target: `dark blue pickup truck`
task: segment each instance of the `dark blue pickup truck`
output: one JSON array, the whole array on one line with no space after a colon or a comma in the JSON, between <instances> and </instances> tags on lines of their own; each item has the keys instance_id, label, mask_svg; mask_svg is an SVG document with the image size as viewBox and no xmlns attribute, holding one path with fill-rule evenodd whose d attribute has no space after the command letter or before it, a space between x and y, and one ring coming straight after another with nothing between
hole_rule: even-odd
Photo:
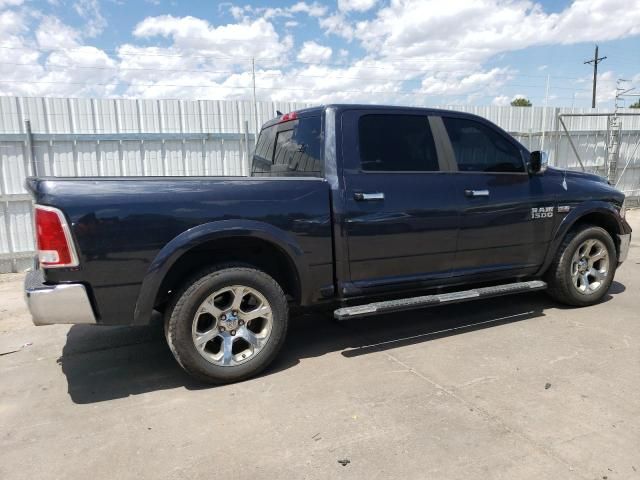
<instances>
[{"instance_id":1,"label":"dark blue pickup truck","mask_svg":"<svg viewBox=\"0 0 640 480\"><path fill-rule=\"evenodd\" d=\"M148 323L154 310L164 312L166 337L177 360L187 372L206 382L233 382L256 374L271 362L284 342L291 308L331 307L337 320L546 288L557 301L576 306L593 305L604 296L629 248L631 230L625 219L624 195L596 175L547 168L544 152L531 152L498 127L479 117L445 110L361 105L331 105L285 114L264 125L256 144L251 177L177 178L29 178L26 185L34 197L39 263L26 279L26 296L35 324L84 323L103 325L138 325Z\"/></svg>"}]
</instances>

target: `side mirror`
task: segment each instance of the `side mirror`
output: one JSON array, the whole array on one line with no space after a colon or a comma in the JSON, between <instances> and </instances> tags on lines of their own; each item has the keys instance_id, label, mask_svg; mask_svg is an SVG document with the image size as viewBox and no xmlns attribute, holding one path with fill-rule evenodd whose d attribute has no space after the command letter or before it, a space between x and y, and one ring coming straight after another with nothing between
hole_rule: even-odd
<instances>
[{"instance_id":1,"label":"side mirror","mask_svg":"<svg viewBox=\"0 0 640 480\"><path fill-rule=\"evenodd\" d=\"M545 172L547 168L548 164L548 154L543 151L535 151L531 152L529 162L529 172L532 174L541 174Z\"/></svg>"}]
</instances>

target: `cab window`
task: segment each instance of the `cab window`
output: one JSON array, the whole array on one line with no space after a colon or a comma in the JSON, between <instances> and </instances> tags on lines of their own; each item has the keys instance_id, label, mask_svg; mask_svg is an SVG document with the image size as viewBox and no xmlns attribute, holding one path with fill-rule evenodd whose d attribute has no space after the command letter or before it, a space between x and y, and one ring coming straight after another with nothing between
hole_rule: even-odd
<instances>
[{"instance_id":1,"label":"cab window","mask_svg":"<svg viewBox=\"0 0 640 480\"><path fill-rule=\"evenodd\" d=\"M463 118L451 117L442 117L455 154L458 170L464 172L524 172L525 168L522 156L519 149L510 141L497 131L478 121Z\"/></svg>"},{"instance_id":2,"label":"cab window","mask_svg":"<svg viewBox=\"0 0 640 480\"><path fill-rule=\"evenodd\" d=\"M358 126L360 158L362 171L420 171L427 172L439 170L438 159L432 134L427 116L415 115L387 114L371 114L360 117Z\"/></svg>"},{"instance_id":3,"label":"cab window","mask_svg":"<svg viewBox=\"0 0 640 480\"><path fill-rule=\"evenodd\" d=\"M297 120L273 125L262 130L258 139L253 159L252 176L313 176L317 177L322 175L321 153L323 142L321 128L321 116L301 118Z\"/></svg>"}]
</instances>

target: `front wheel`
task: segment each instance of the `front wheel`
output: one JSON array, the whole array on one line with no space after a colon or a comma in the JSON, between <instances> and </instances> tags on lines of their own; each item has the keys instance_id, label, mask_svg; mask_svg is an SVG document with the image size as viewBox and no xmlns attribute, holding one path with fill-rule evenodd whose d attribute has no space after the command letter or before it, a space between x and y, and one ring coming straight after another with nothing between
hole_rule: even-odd
<instances>
[{"instance_id":1,"label":"front wheel","mask_svg":"<svg viewBox=\"0 0 640 480\"><path fill-rule=\"evenodd\" d=\"M546 279L549 285L548 293L555 299L563 303L574 306L588 306L599 302L607 292L613 280L617 262L617 256L615 246L608 232L600 227L589 226L569 232L561 245L555 258L547 273Z\"/></svg>"},{"instance_id":2,"label":"front wheel","mask_svg":"<svg viewBox=\"0 0 640 480\"><path fill-rule=\"evenodd\" d=\"M199 380L208 383L226 383L243 380L257 374L269 365L283 345L288 325L288 306L284 293L276 281L264 272L252 268L240 267L207 270L191 279L177 295L175 303L167 310L166 325L167 341L174 356L185 371Z\"/></svg>"}]
</instances>

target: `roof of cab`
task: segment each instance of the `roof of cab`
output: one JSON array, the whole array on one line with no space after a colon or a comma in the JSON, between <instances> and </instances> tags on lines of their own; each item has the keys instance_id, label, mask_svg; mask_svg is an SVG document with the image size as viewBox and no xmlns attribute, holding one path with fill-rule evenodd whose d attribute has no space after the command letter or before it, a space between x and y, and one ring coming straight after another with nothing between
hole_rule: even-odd
<instances>
[{"instance_id":1,"label":"roof of cab","mask_svg":"<svg viewBox=\"0 0 640 480\"><path fill-rule=\"evenodd\" d=\"M378 110L384 111L387 110L405 110L419 112L432 115L457 114L464 116L482 119L484 118L470 113L460 111L444 109L440 109L424 107L415 107L395 105L358 104L328 104L314 107L309 107L297 110L295 110L297 117L299 118L317 115L326 109L331 108L340 111L355 109ZM269 127L275 124L279 123L281 117L277 117L263 124L262 128ZM285 114L290 112L284 112Z\"/></svg>"}]
</instances>

